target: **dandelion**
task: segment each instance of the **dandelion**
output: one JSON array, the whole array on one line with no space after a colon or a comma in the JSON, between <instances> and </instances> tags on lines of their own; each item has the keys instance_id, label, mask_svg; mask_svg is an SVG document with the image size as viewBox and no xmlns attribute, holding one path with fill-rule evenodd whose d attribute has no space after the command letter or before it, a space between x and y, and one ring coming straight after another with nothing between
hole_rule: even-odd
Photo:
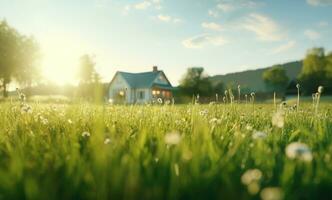
<instances>
[{"instance_id":1,"label":"dandelion","mask_svg":"<svg viewBox=\"0 0 332 200\"><path fill-rule=\"evenodd\" d=\"M267 187L263 189L260 194L262 200L282 200L284 196L282 189L278 187Z\"/></svg>"},{"instance_id":2,"label":"dandelion","mask_svg":"<svg viewBox=\"0 0 332 200\"><path fill-rule=\"evenodd\" d=\"M280 112L277 112L273 115L272 120L272 125L279 128L283 128L284 126L284 117L283 113L279 111Z\"/></svg>"},{"instance_id":3,"label":"dandelion","mask_svg":"<svg viewBox=\"0 0 332 200\"><path fill-rule=\"evenodd\" d=\"M254 182L259 182L261 180L262 176L262 172L258 169L250 169L246 171L241 177L241 181L244 185L248 185Z\"/></svg>"},{"instance_id":4,"label":"dandelion","mask_svg":"<svg viewBox=\"0 0 332 200\"><path fill-rule=\"evenodd\" d=\"M180 143L181 139L181 137L179 133L177 132L172 132L167 134L166 134L164 138L166 144L171 145L176 145Z\"/></svg>"},{"instance_id":5,"label":"dandelion","mask_svg":"<svg viewBox=\"0 0 332 200\"><path fill-rule=\"evenodd\" d=\"M318 89L318 93L321 94L322 93L324 88L322 87L324 86L319 86Z\"/></svg>"},{"instance_id":6,"label":"dandelion","mask_svg":"<svg viewBox=\"0 0 332 200\"><path fill-rule=\"evenodd\" d=\"M161 104L163 103L163 100L160 98L158 98L157 101L160 105Z\"/></svg>"},{"instance_id":7,"label":"dandelion","mask_svg":"<svg viewBox=\"0 0 332 200\"><path fill-rule=\"evenodd\" d=\"M221 124L221 120L216 118L212 118L209 122L211 124Z\"/></svg>"},{"instance_id":8,"label":"dandelion","mask_svg":"<svg viewBox=\"0 0 332 200\"><path fill-rule=\"evenodd\" d=\"M104 144L108 144L112 141L108 138L107 138L104 140Z\"/></svg>"},{"instance_id":9,"label":"dandelion","mask_svg":"<svg viewBox=\"0 0 332 200\"><path fill-rule=\"evenodd\" d=\"M82 137L90 137L90 133L86 131L82 133Z\"/></svg>"},{"instance_id":10,"label":"dandelion","mask_svg":"<svg viewBox=\"0 0 332 200\"><path fill-rule=\"evenodd\" d=\"M303 161L310 162L313 158L312 154L310 150L307 145L299 142L294 142L290 144L286 147L286 154L288 158L293 159L297 159Z\"/></svg>"},{"instance_id":11,"label":"dandelion","mask_svg":"<svg viewBox=\"0 0 332 200\"><path fill-rule=\"evenodd\" d=\"M252 136L253 139L263 139L267 137L267 134L265 132L259 131L255 131Z\"/></svg>"},{"instance_id":12,"label":"dandelion","mask_svg":"<svg viewBox=\"0 0 332 200\"><path fill-rule=\"evenodd\" d=\"M209 113L208 112L205 108L205 110L201 110L199 113L199 115L204 116L205 116Z\"/></svg>"}]
</instances>

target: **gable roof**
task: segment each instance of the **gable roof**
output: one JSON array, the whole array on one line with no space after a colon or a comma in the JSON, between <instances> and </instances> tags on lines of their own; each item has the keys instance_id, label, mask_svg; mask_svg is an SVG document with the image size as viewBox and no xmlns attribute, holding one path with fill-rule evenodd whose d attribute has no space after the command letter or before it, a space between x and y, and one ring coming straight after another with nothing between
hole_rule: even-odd
<instances>
[{"instance_id":1,"label":"gable roof","mask_svg":"<svg viewBox=\"0 0 332 200\"><path fill-rule=\"evenodd\" d=\"M154 71L138 73L134 73L124 72L118 71L114 77L110 84L112 83L114 79L117 75L121 75L125 80L131 88L149 88L153 86L154 85L154 81L157 79L160 74L163 74L168 84L162 84L163 86L168 87L172 87L169 81L163 71Z\"/></svg>"}]
</instances>

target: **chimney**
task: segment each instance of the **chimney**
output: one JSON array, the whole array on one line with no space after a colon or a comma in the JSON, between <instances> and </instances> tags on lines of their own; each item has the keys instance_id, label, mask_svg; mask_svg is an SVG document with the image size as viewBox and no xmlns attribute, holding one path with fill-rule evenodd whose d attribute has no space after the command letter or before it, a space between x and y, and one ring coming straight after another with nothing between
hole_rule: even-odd
<instances>
[{"instance_id":1,"label":"chimney","mask_svg":"<svg viewBox=\"0 0 332 200\"><path fill-rule=\"evenodd\" d=\"M153 66L153 72L157 72L158 71L158 67L157 66Z\"/></svg>"}]
</instances>

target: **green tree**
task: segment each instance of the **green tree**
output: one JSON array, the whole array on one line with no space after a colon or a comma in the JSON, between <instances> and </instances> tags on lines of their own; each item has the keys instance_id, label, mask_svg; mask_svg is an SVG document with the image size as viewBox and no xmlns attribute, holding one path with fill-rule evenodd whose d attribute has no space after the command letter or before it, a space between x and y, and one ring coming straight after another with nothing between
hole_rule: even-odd
<instances>
[{"instance_id":1,"label":"green tree","mask_svg":"<svg viewBox=\"0 0 332 200\"><path fill-rule=\"evenodd\" d=\"M96 74L95 68L96 62L95 64L94 58L93 56L86 54L80 58L79 72L78 77L79 75L79 80L81 84L85 84L92 83L94 78L95 72Z\"/></svg>"},{"instance_id":2,"label":"green tree","mask_svg":"<svg viewBox=\"0 0 332 200\"><path fill-rule=\"evenodd\" d=\"M301 84L304 89L306 94L310 94L316 91L318 86L322 85L327 87L328 83L328 67L329 63L328 58L326 60L325 53L325 52L323 48L313 48L308 51L306 56L303 62L303 65L302 70L298 78Z\"/></svg>"},{"instance_id":3,"label":"green tree","mask_svg":"<svg viewBox=\"0 0 332 200\"><path fill-rule=\"evenodd\" d=\"M7 97L7 87L10 82L14 79L20 83L31 83L35 80L35 76L37 76L38 72L36 68L36 61L38 58L38 46L32 37L27 37L18 33L15 29L8 25L8 23L4 20L0 22L0 82L4 97Z\"/></svg>"},{"instance_id":4,"label":"green tree","mask_svg":"<svg viewBox=\"0 0 332 200\"><path fill-rule=\"evenodd\" d=\"M271 68L263 72L263 79L268 89L273 91L280 92L284 92L284 91L287 86L289 82L289 78L287 77L286 70L281 67L281 65L276 65Z\"/></svg>"},{"instance_id":5,"label":"green tree","mask_svg":"<svg viewBox=\"0 0 332 200\"><path fill-rule=\"evenodd\" d=\"M213 93L213 88L208 76L204 74L204 68L200 67L191 67L193 68L188 68L187 72L184 76L180 83L180 87L182 92L186 95L195 95L199 94L201 96L211 96Z\"/></svg>"}]
</instances>

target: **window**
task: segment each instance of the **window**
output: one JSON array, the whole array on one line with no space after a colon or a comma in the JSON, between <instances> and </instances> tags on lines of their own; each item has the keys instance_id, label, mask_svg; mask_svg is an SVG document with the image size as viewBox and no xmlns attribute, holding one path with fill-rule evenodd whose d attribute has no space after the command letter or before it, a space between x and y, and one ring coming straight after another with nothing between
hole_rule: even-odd
<instances>
[{"instance_id":1,"label":"window","mask_svg":"<svg viewBox=\"0 0 332 200\"><path fill-rule=\"evenodd\" d=\"M145 97L145 91L139 91L138 94L138 98L140 99L144 99Z\"/></svg>"}]
</instances>

